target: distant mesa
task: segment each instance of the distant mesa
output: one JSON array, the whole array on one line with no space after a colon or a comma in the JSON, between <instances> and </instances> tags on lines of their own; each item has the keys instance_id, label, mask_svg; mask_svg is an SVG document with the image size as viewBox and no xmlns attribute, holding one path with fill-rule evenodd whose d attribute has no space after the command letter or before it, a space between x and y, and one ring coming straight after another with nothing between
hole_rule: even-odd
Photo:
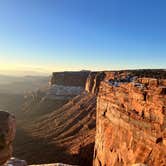
<instances>
[{"instance_id":1,"label":"distant mesa","mask_svg":"<svg viewBox=\"0 0 166 166\"><path fill-rule=\"evenodd\" d=\"M51 79L49 83L50 85L54 85L54 84L58 85L69 86L78 86L85 87L86 80L90 72L88 71L80 71L76 72L53 72Z\"/></svg>"}]
</instances>

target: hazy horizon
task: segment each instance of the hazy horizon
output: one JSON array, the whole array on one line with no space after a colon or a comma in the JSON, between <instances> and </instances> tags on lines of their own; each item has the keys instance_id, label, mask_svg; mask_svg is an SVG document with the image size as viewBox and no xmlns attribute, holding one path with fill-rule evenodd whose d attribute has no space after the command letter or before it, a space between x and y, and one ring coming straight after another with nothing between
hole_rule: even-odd
<instances>
[{"instance_id":1,"label":"hazy horizon","mask_svg":"<svg viewBox=\"0 0 166 166\"><path fill-rule=\"evenodd\" d=\"M84 69L80 70L79 69L77 70L57 70L59 71L55 70L57 71L54 70L49 72L45 72L35 71L36 70L32 71L12 71L14 70L8 71L4 70L0 71L0 77L4 76L5 77L26 77L31 76L38 77L42 76L40 77L47 77L51 76L53 72L76 72L74 71L78 72L81 71L79 72L84 71L113 71L128 70L144 70L148 69L152 70L150 69L154 70L152 69L166 70L166 68L125 68L123 69L111 69L95 70Z\"/></svg>"}]
</instances>

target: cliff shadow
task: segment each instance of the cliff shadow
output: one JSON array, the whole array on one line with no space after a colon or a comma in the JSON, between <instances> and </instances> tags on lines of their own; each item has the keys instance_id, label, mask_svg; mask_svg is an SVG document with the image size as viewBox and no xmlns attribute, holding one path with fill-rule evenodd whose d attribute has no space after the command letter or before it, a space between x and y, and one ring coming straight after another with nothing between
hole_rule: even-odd
<instances>
[{"instance_id":1,"label":"cliff shadow","mask_svg":"<svg viewBox=\"0 0 166 166\"><path fill-rule=\"evenodd\" d=\"M65 147L61 147L43 138L42 139L40 138L32 137L22 129L18 127L16 136L13 147L14 149L13 156L27 161L28 164L35 164L54 163L61 162L69 164L78 164L77 156L72 155L66 152L66 148Z\"/></svg>"},{"instance_id":2,"label":"cliff shadow","mask_svg":"<svg viewBox=\"0 0 166 166\"><path fill-rule=\"evenodd\" d=\"M92 166L93 164L93 159L94 147L94 143L91 143L85 146L80 148L78 156L77 155L78 160L78 164L81 166Z\"/></svg>"}]
</instances>

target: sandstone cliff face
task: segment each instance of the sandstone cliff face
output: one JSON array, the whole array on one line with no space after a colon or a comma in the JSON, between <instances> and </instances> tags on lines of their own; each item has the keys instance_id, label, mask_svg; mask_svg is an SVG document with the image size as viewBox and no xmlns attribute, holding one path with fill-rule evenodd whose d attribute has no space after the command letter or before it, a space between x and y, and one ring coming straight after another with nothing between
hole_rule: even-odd
<instances>
[{"instance_id":1,"label":"sandstone cliff face","mask_svg":"<svg viewBox=\"0 0 166 166\"><path fill-rule=\"evenodd\" d=\"M88 92L93 94L97 94L99 90L100 84L100 82L104 79L105 75L105 73L103 72L91 72L88 77L86 83L85 90Z\"/></svg>"},{"instance_id":2,"label":"sandstone cliff face","mask_svg":"<svg viewBox=\"0 0 166 166\"><path fill-rule=\"evenodd\" d=\"M50 81L50 85L54 85L54 84L58 85L69 86L79 86L84 87L86 82L86 80L89 74L89 71L81 71L79 72L54 72L52 76Z\"/></svg>"},{"instance_id":3,"label":"sandstone cliff face","mask_svg":"<svg viewBox=\"0 0 166 166\"><path fill-rule=\"evenodd\" d=\"M85 86L87 78L89 74L89 72L87 71L82 71L78 72L54 72L49 83L50 86L47 91L46 98L48 99L63 100L70 99L75 96L80 94L80 93L84 91Z\"/></svg>"},{"instance_id":4,"label":"sandstone cliff face","mask_svg":"<svg viewBox=\"0 0 166 166\"><path fill-rule=\"evenodd\" d=\"M14 116L13 116L6 112L0 111L0 165L4 164L11 156L12 154L12 143L15 136L15 131L16 129L15 124L15 120Z\"/></svg>"},{"instance_id":5,"label":"sandstone cliff face","mask_svg":"<svg viewBox=\"0 0 166 166\"><path fill-rule=\"evenodd\" d=\"M106 75L107 80L106 80L101 83L97 101L97 126L95 143L94 158L94 166L126 166L139 163L146 164L150 166L164 166L166 163L166 91L165 80L162 80L146 78L138 79L136 82L122 83L117 86L110 84Z\"/></svg>"}]
</instances>

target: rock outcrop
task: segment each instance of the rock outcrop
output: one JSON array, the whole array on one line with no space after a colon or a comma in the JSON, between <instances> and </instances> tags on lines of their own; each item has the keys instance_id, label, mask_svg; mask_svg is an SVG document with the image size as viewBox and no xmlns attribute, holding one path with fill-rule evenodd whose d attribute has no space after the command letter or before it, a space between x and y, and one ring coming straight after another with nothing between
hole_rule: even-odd
<instances>
[{"instance_id":1,"label":"rock outcrop","mask_svg":"<svg viewBox=\"0 0 166 166\"><path fill-rule=\"evenodd\" d=\"M7 112L0 111L0 165L3 165L12 155L12 151L13 151L12 147L12 143L14 139L15 135L16 128L15 123L15 117Z\"/></svg>"},{"instance_id":2,"label":"rock outcrop","mask_svg":"<svg viewBox=\"0 0 166 166\"><path fill-rule=\"evenodd\" d=\"M50 81L50 85L54 85L54 84L58 85L69 86L75 86L79 87L77 86L85 87L86 80L89 74L89 71L80 71L76 72L55 72L53 73Z\"/></svg>"},{"instance_id":3,"label":"rock outcrop","mask_svg":"<svg viewBox=\"0 0 166 166\"><path fill-rule=\"evenodd\" d=\"M49 99L63 100L70 99L78 95L82 92L84 91L85 86L87 78L89 74L89 71L81 71L79 72L54 72L49 83L50 86L49 87L46 94L46 98Z\"/></svg>"},{"instance_id":4,"label":"rock outcrop","mask_svg":"<svg viewBox=\"0 0 166 166\"><path fill-rule=\"evenodd\" d=\"M94 159L93 166L121 166L142 165L140 163L151 166L161 166L166 164L166 89L165 80L158 79L144 78L139 78L136 80L127 82L123 80L121 82L116 78L115 82L118 82L118 84L113 83L114 76L110 72L109 75L112 76L110 84L109 80L108 73L106 77L108 79L101 82L97 100L97 125L94 155Z\"/></svg>"},{"instance_id":5,"label":"rock outcrop","mask_svg":"<svg viewBox=\"0 0 166 166\"><path fill-rule=\"evenodd\" d=\"M99 90L100 84L100 82L104 79L105 75L105 73L103 72L91 72L88 77L86 83L85 90L88 92L93 94L97 94Z\"/></svg>"}]
</instances>

